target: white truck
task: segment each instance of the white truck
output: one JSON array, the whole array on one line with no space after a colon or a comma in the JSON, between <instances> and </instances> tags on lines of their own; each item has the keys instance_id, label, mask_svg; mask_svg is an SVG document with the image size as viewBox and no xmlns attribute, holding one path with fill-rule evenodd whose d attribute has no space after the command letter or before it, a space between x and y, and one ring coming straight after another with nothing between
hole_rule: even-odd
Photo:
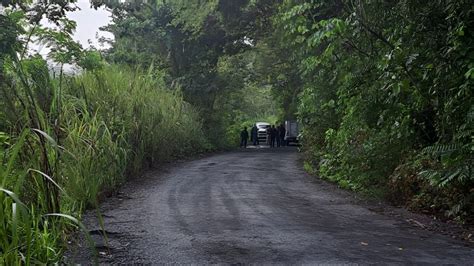
<instances>
[{"instance_id":1,"label":"white truck","mask_svg":"<svg viewBox=\"0 0 474 266\"><path fill-rule=\"evenodd\" d=\"M267 142L267 130L270 126L270 124L266 122L257 122L256 125L258 129L258 139L260 144L266 144Z\"/></svg>"},{"instance_id":2,"label":"white truck","mask_svg":"<svg viewBox=\"0 0 474 266\"><path fill-rule=\"evenodd\" d=\"M284 139L286 142L288 144L292 142L293 143L297 143L298 141L299 130L298 126L298 122L294 121L290 121L288 120L286 121L285 122L285 135Z\"/></svg>"}]
</instances>

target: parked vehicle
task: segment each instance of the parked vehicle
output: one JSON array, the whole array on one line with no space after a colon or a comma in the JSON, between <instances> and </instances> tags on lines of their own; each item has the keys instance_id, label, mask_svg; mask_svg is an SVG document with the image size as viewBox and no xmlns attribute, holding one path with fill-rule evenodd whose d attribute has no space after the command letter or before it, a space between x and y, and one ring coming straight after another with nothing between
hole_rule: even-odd
<instances>
[{"instance_id":1,"label":"parked vehicle","mask_svg":"<svg viewBox=\"0 0 474 266\"><path fill-rule=\"evenodd\" d=\"M256 125L258 129L258 137L260 144L266 144L267 140L267 130L270 126L270 124L266 122L256 122Z\"/></svg>"},{"instance_id":2,"label":"parked vehicle","mask_svg":"<svg viewBox=\"0 0 474 266\"><path fill-rule=\"evenodd\" d=\"M298 139L299 131L298 122L294 121L285 121L285 128L286 130L284 140L288 143L298 143Z\"/></svg>"}]
</instances>

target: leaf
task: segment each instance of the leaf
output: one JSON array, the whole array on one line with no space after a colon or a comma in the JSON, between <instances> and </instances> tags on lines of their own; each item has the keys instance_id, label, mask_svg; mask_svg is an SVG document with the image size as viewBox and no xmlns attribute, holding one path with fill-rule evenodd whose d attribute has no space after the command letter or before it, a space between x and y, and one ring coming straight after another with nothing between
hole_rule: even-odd
<instances>
[{"instance_id":1,"label":"leaf","mask_svg":"<svg viewBox=\"0 0 474 266\"><path fill-rule=\"evenodd\" d=\"M6 186L5 185L7 179L6 177L11 174L13 167L17 157L19 156L19 153L26 139L27 134L28 130L24 130L21 135L19 139L15 144L9 158L5 171L3 171L3 167L0 167L0 174L2 177L2 186Z\"/></svg>"},{"instance_id":2,"label":"leaf","mask_svg":"<svg viewBox=\"0 0 474 266\"><path fill-rule=\"evenodd\" d=\"M470 68L465 74L465 78L468 79L474 79L474 68Z\"/></svg>"},{"instance_id":3,"label":"leaf","mask_svg":"<svg viewBox=\"0 0 474 266\"><path fill-rule=\"evenodd\" d=\"M415 54L411 54L408 58L406 62L406 65L411 65L416 59L417 57L418 59L419 54L417 53Z\"/></svg>"},{"instance_id":4,"label":"leaf","mask_svg":"<svg viewBox=\"0 0 474 266\"><path fill-rule=\"evenodd\" d=\"M34 172L39 174L46 178L48 180L56 186L63 194L67 195L66 193L59 184L54 181L50 176L46 174L41 171L34 169L29 169L28 172Z\"/></svg>"},{"instance_id":5,"label":"leaf","mask_svg":"<svg viewBox=\"0 0 474 266\"><path fill-rule=\"evenodd\" d=\"M12 198L15 202L16 203L20 205L26 210L27 208L27 206L18 198L16 194L11 191L8 190L1 187L0 186L0 191L2 191L7 194L10 198Z\"/></svg>"},{"instance_id":6,"label":"leaf","mask_svg":"<svg viewBox=\"0 0 474 266\"><path fill-rule=\"evenodd\" d=\"M33 131L38 133L44 137L48 142L54 146L52 147L58 148L58 144L57 143L50 135L43 131L38 129L32 129Z\"/></svg>"}]
</instances>

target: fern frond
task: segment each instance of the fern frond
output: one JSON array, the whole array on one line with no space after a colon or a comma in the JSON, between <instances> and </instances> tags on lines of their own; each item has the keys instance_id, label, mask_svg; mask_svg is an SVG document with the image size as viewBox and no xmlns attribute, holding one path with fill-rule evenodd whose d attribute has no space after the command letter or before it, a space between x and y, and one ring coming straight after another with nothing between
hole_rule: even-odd
<instances>
[{"instance_id":1,"label":"fern frond","mask_svg":"<svg viewBox=\"0 0 474 266\"><path fill-rule=\"evenodd\" d=\"M429 146L423 149L422 152L426 154L430 154L437 155L444 154L456 151L461 149L462 147L462 145L457 143L452 143L450 144L438 144L431 146Z\"/></svg>"}]
</instances>

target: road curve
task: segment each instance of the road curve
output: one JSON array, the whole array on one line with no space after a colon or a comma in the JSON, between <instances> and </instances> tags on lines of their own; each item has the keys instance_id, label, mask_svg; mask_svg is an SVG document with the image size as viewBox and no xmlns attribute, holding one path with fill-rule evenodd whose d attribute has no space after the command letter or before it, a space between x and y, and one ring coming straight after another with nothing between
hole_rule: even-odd
<instances>
[{"instance_id":1,"label":"road curve","mask_svg":"<svg viewBox=\"0 0 474 266\"><path fill-rule=\"evenodd\" d=\"M251 149L220 154L175 165L166 169L150 173L141 180L135 180L126 184L118 197L108 199L101 206L110 249L104 249L97 235L93 235L101 252L100 261L104 263L198 264L231 263L283 264L330 263L384 263L474 264L474 250L459 241L415 227L403 220L373 212L369 207L354 203L351 193L338 191L332 186L304 173L298 161L298 154L294 148L275 149ZM84 246L71 256L75 262L91 262ZM98 228L96 219L90 214L85 214L85 220L90 229Z\"/></svg>"}]
</instances>

